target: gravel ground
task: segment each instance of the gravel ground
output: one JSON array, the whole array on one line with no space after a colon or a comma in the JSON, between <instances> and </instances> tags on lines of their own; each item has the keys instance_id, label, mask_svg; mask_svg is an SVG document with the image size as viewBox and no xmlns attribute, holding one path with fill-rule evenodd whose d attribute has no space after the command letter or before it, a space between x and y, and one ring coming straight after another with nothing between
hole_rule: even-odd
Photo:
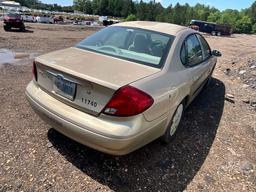
<instances>
[{"instance_id":1,"label":"gravel ground","mask_svg":"<svg viewBox=\"0 0 256 192\"><path fill-rule=\"evenodd\" d=\"M119 157L110 156L81 145L57 132L44 122L33 112L25 98L24 91L26 86L32 77L32 60L28 59L21 64L5 64L0 67L0 185L0 191L121 191L239 191L256 191L256 141L256 66L256 36L248 35L235 35L231 37L216 37L206 36L212 48L220 50L223 54L219 61L214 74L214 80L209 88L201 93L188 109L185 114L184 120L175 140L170 145L164 145L157 140L138 150L128 155ZM4 32L0 22L0 48L10 49L16 51L30 53L36 55L71 46L96 30L96 29L83 27L30 24L26 33L14 32Z\"/></svg>"}]
</instances>

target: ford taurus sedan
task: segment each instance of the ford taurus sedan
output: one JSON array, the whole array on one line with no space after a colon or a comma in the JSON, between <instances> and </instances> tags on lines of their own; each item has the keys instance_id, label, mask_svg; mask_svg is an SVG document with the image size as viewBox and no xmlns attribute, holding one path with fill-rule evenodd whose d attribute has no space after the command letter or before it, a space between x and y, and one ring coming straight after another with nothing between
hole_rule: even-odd
<instances>
[{"instance_id":1,"label":"ford taurus sedan","mask_svg":"<svg viewBox=\"0 0 256 192\"><path fill-rule=\"evenodd\" d=\"M34 78L28 85L26 89L26 96L32 107L42 118L57 130L67 136L87 146L106 153L117 155L123 155L133 151L158 138L166 142L170 142L174 136L182 118L184 110L204 87L208 84L217 61L216 57L222 55L217 51L212 51L203 36L191 29L176 25L164 23L135 21L120 23L103 29L85 39L73 47L49 53L36 58L33 65Z\"/></svg>"}]
</instances>

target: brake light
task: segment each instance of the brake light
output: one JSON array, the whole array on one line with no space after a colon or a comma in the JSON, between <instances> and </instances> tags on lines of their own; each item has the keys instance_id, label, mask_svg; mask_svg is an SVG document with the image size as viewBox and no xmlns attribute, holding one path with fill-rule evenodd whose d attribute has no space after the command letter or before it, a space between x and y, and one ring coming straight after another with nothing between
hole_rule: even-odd
<instances>
[{"instance_id":1,"label":"brake light","mask_svg":"<svg viewBox=\"0 0 256 192\"><path fill-rule=\"evenodd\" d=\"M146 93L134 87L130 86L126 86L121 88L117 91L109 102L106 106L103 111L106 114L116 116L131 116L139 114L151 107L154 101L152 97Z\"/></svg>"},{"instance_id":2,"label":"brake light","mask_svg":"<svg viewBox=\"0 0 256 192\"><path fill-rule=\"evenodd\" d=\"M35 79L37 82L37 75L36 62L34 60L33 64L33 68L32 71Z\"/></svg>"}]
</instances>

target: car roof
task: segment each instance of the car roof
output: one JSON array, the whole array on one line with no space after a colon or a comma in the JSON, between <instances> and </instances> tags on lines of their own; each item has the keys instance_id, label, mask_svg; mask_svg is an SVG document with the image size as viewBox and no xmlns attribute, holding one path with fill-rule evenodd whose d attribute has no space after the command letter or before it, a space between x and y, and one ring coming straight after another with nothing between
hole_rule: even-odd
<instances>
[{"instance_id":1,"label":"car roof","mask_svg":"<svg viewBox=\"0 0 256 192\"><path fill-rule=\"evenodd\" d=\"M159 32L164 33L175 36L178 32L187 30L191 30L190 28L174 24L168 23L159 22L145 21L133 21L129 22L123 22L116 24L112 25L114 26L129 27L144 29Z\"/></svg>"}]
</instances>

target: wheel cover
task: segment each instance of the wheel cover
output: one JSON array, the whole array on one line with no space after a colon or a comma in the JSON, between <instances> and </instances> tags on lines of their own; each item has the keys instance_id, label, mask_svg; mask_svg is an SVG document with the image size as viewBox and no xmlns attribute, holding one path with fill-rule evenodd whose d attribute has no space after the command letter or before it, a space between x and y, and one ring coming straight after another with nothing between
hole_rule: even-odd
<instances>
[{"instance_id":1,"label":"wheel cover","mask_svg":"<svg viewBox=\"0 0 256 192\"><path fill-rule=\"evenodd\" d=\"M178 127L181 120L182 115L183 111L183 104L180 104L177 109L173 117L171 126L170 131L170 136L174 135Z\"/></svg>"}]
</instances>

